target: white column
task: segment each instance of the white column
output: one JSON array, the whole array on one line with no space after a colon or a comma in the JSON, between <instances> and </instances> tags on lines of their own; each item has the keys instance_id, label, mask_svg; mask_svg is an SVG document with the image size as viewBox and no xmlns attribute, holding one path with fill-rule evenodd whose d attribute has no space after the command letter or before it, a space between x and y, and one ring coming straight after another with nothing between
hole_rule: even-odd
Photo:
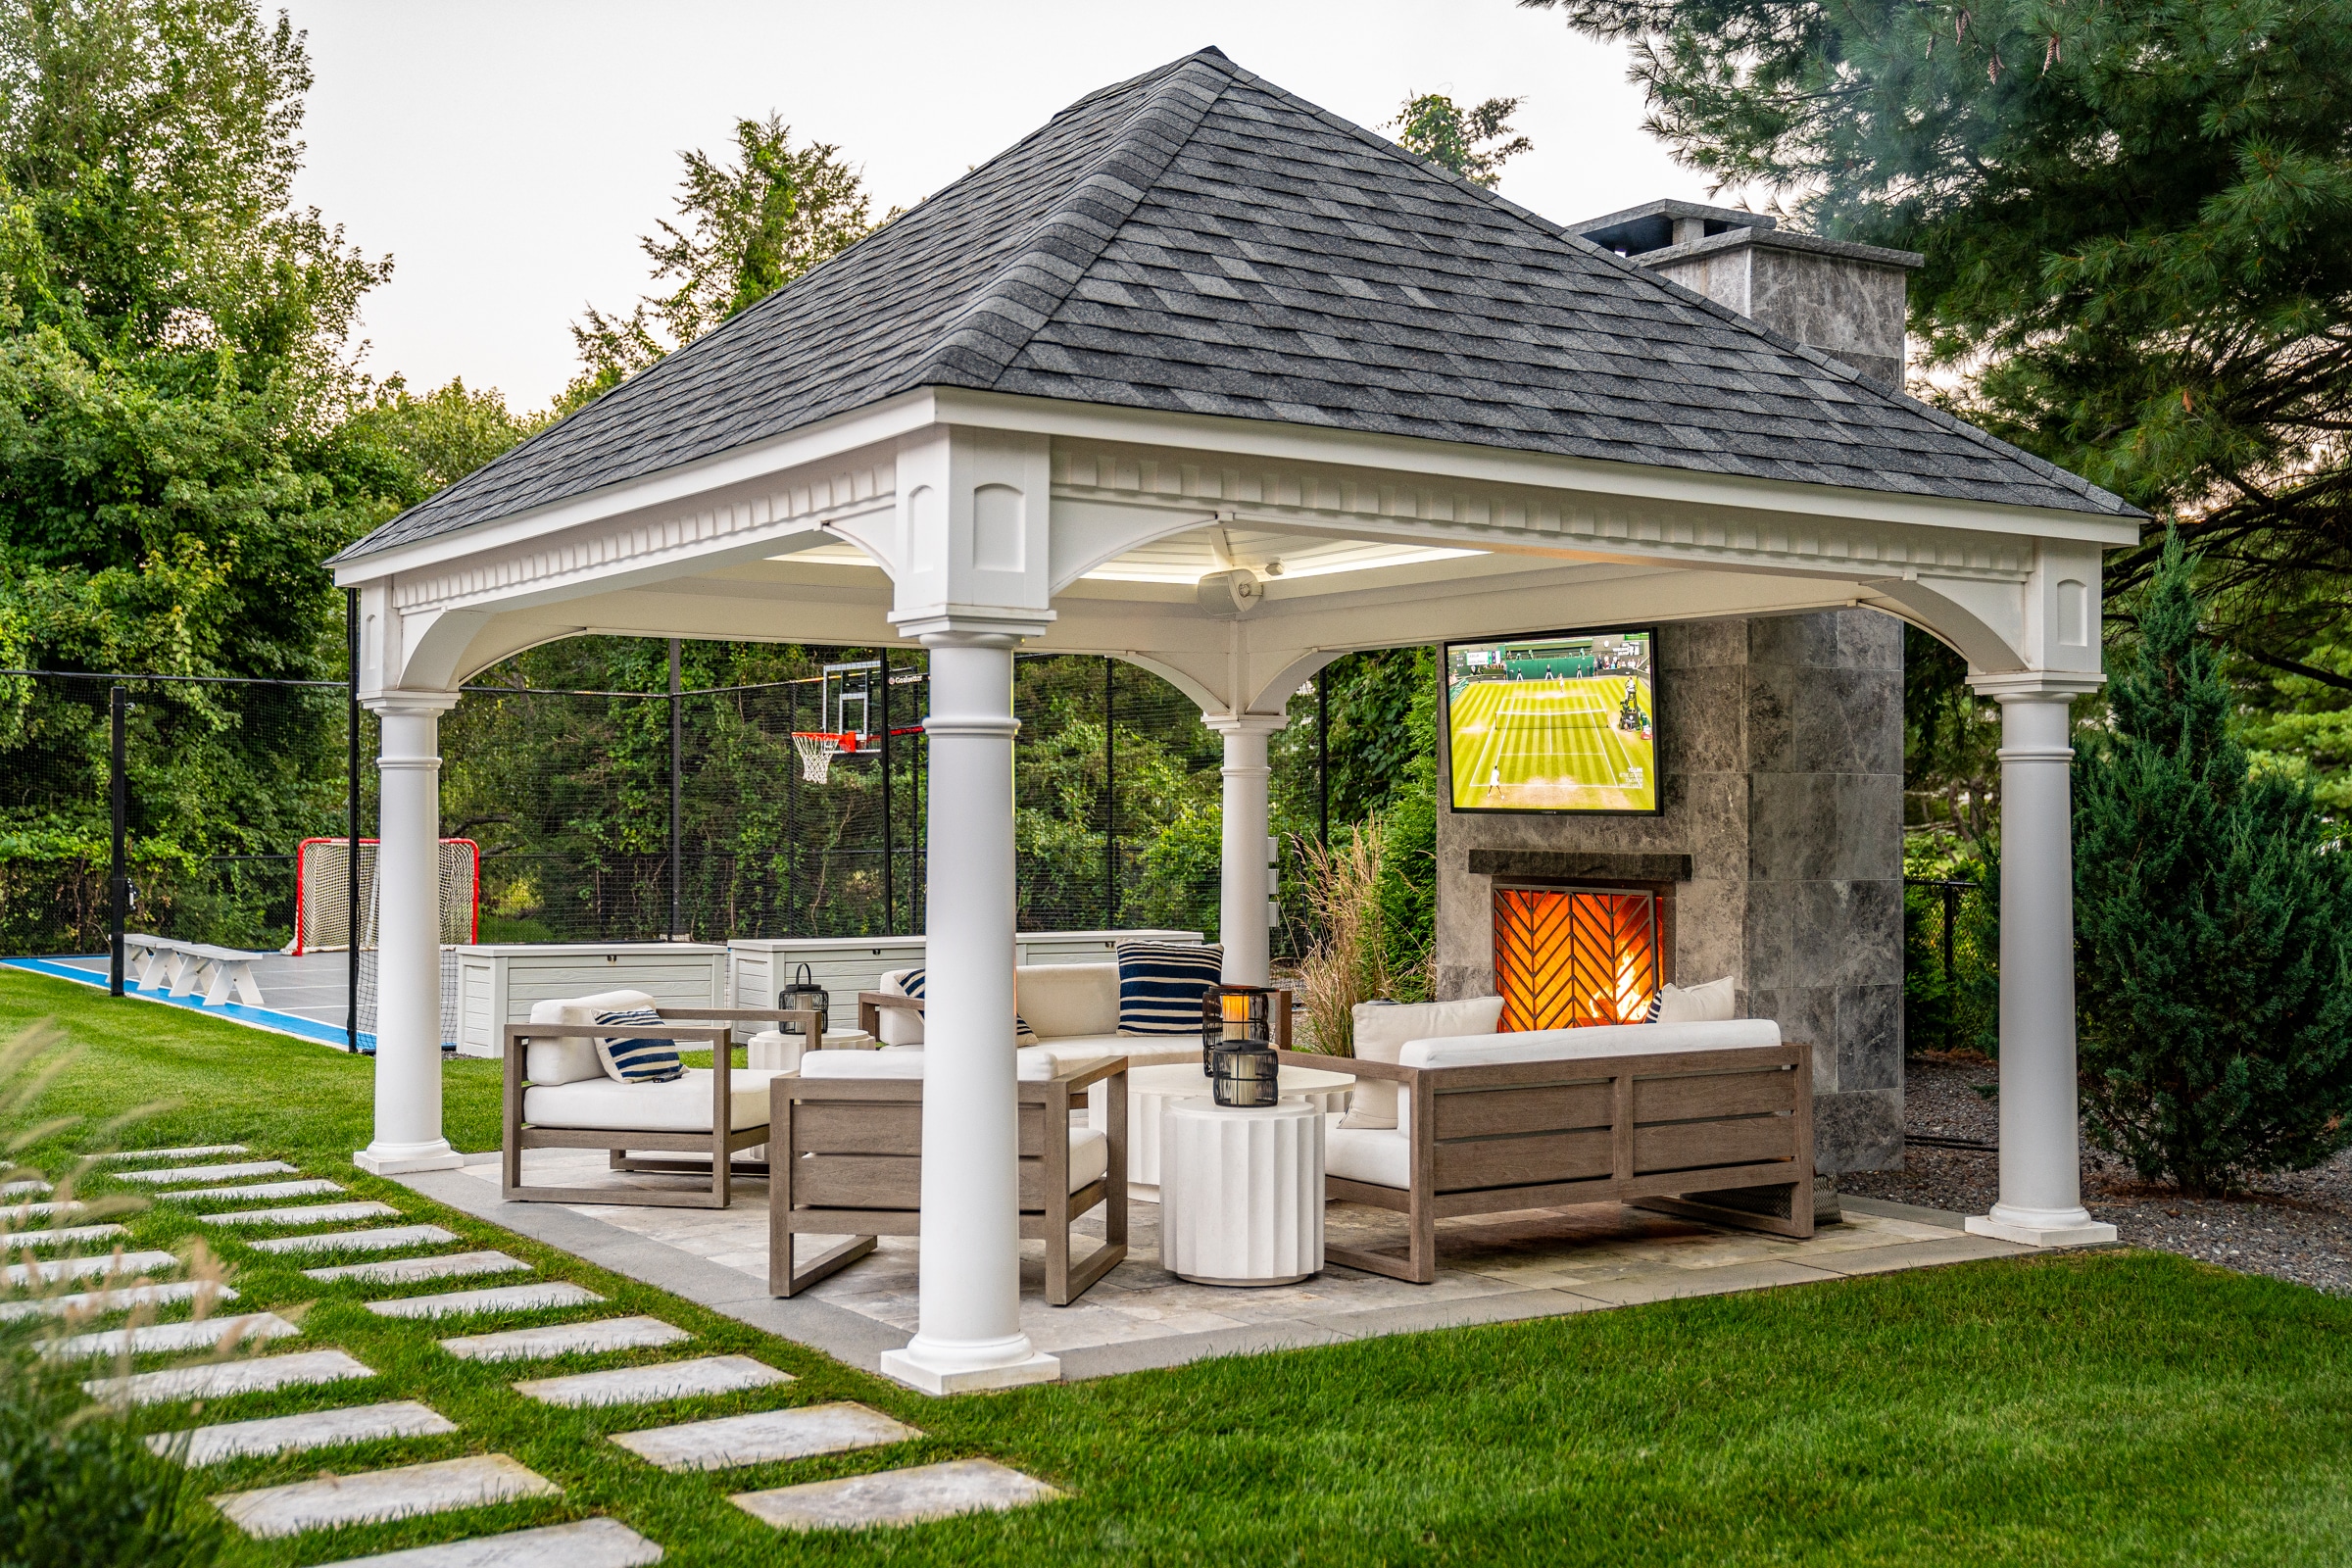
<instances>
[{"instance_id":1,"label":"white column","mask_svg":"<svg viewBox=\"0 0 2352 1568\"><path fill-rule=\"evenodd\" d=\"M2034 1246L2082 1245L2116 1240L2115 1227L2093 1221L2081 1202L2072 883L2069 699L2087 686L2083 678L1994 677L1971 682L2001 705L2003 726L2000 868L1999 1034L2000 1198L1987 1215L1968 1218L1969 1232Z\"/></svg>"},{"instance_id":2,"label":"white column","mask_svg":"<svg viewBox=\"0 0 2352 1568\"><path fill-rule=\"evenodd\" d=\"M1019 1325L1018 1154L1013 1043L1015 885L1012 766L1012 637L1004 634L946 632L922 636L930 654L931 712L924 725L929 748L926 993L918 1331L908 1346L881 1356L883 1373L935 1395L1051 1381L1059 1375L1058 1359L1038 1351Z\"/></svg>"},{"instance_id":3,"label":"white column","mask_svg":"<svg viewBox=\"0 0 2352 1568\"><path fill-rule=\"evenodd\" d=\"M1287 723L1285 715L1250 713L1204 713L1203 723L1224 737L1219 937L1223 948L1222 979L1228 984L1262 985L1268 982L1271 883L1268 845L1270 768L1267 760L1267 738Z\"/></svg>"},{"instance_id":4,"label":"white column","mask_svg":"<svg viewBox=\"0 0 2352 1568\"><path fill-rule=\"evenodd\" d=\"M442 1135L439 803L438 716L456 703L455 693L388 692L366 701L381 723L379 832L376 872L378 909L377 1004L373 1138L368 1148L354 1154L355 1165L377 1174L452 1168L464 1163Z\"/></svg>"}]
</instances>

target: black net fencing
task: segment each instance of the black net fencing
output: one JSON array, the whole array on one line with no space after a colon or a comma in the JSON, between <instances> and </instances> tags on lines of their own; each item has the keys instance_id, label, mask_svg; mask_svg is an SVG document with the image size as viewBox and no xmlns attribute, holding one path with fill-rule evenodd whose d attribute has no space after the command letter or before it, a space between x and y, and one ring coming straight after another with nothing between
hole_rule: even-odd
<instances>
[{"instance_id":1,"label":"black net fencing","mask_svg":"<svg viewBox=\"0 0 2352 1568\"><path fill-rule=\"evenodd\" d=\"M924 927L927 662L921 651L761 646L723 667L761 677L696 684L715 645L691 645L673 694L662 642L583 637L510 661L476 677L440 723L442 834L479 845L478 942L520 944L918 933ZM94 955L109 948L116 692L120 691L129 930L252 951L287 948L295 934L298 858L303 840L352 836L351 789L359 789L358 837L374 836L378 721L359 711L356 779L349 691L342 684L44 673L0 674L0 955ZM1217 933L1223 748L1191 700L1152 671L1095 656L1021 655L1015 660L1017 921L1027 931L1163 927ZM830 757L822 782L809 779L794 733L846 731L863 739ZM1316 765L1312 746L1276 749L1277 774ZM1312 798L1313 782L1277 777L1278 798ZM304 896L348 898L339 871ZM584 674L630 685L555 684Z\"/></svg>"}]
</instances>

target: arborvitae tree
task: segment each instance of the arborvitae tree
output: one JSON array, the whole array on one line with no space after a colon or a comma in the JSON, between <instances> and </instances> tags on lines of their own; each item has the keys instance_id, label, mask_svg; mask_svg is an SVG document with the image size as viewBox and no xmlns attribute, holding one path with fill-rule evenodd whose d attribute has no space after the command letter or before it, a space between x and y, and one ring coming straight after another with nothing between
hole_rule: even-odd
<instances>
[{"instance_id":1,"label":"arborvitae tree","mask_svg":"<svg viewBox=\"0 0 2352 1568\"><path fill-rule=\"evenodd\" d=\"M2352 873L2302 779L2255 767L2226 726L2231 698L2200 634L2192 564L2171 536L2148 595L2135 662L2111 682L2112 731L2087 735L2078 783L2075 827L2081 1068L2094 1142L2127 1159L2142 1177L2208 1194L2251 1173L2312 1167L2352 1141Z\"/></svg>"}]
</instances>

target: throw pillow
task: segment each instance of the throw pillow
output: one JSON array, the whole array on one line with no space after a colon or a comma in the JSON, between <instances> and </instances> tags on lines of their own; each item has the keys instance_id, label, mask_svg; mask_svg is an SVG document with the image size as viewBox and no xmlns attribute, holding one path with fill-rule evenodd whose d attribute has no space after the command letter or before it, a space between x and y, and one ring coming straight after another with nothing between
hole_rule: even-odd
<instances>
[{"instance_id":1,"label":"throw pillow","mask_svg":"<svg viewBox=\"0 0 2352 1568\"><path fill-rule=\"evenodd\" d=\"M1735 978L1727 976L1693 987L1680 987L1670 984L1661 989L1653 1022L1678 1023L1732 1020L1736 1017Z\"/></svg>"},{"instance_id":2,"label":"throw pillow","mask_svg":"<svg viewBox=\"0 0 2352 1568\"><path fill-rule=\"evenodd\" d=\"M1642 1023L1655 1023L1659 1021L1664 998L1663 988L1654 995L1645 1011Z\"/></svg>"},{"instance_id":3,"label":"throw pillow","mask_svg":"<svg viewBox=\"0 0 2352 1568\"><path fill-rule=\"evenodd\" d=\"M919 966L901 973L898 983L900 994L912 999L924 999L926 994L926 968ZM1014 1019L1016 1049L1038 1045L1040 1041L1031 1027L1016 1009ZM922 1036L918 1033L913 1043L921 1043Z\"/></svg>"},{"instance_id":4,"label":"throw pillow","mask_svg":"<svg viewBox=\"0 0 2352 1568\"><path fill-rule=\"evenodd\" d=\"M608 1076L623 1083L661 1083L679 1079L684 1071L674 1040L666 1038L598 1037L597 1050ZM631 1027L660 1027L663 1021L654 1008L633 1008L598 1012L595 1020L598 1024Z\"/></svg>"},{"instance_id":5,"label":"throw pillow","mask_svg":"<svg viewBox=\"0 0 2352 1568\"><path fill-rule=\"evenodd\" d=\"M1123 941L1117 948L1119 990L1118 1034L1138 1036L1200 1036L1202 995L1222 982L1222 945L1187 945Z\"/></svg>"},{"instance_id":6,"label":"throw pillow","mask_svg":"<svg viewBox=\"0 0 2352 1568\"><path fill-rule=\"evenodd\" d=\"M1498 996L1421 1004L1360 1004L1351 1011L1355 1055L1364 1060L1395 1064L1404 1045L1419 1040L1494 1033L1504 1004ZM1358 1078L1350 1097L1349 1109L1340 1125L1343 1129L1392 1128L1398 1127L1398 1085L1395 1080Z\"/></svg>"}]
</instances>

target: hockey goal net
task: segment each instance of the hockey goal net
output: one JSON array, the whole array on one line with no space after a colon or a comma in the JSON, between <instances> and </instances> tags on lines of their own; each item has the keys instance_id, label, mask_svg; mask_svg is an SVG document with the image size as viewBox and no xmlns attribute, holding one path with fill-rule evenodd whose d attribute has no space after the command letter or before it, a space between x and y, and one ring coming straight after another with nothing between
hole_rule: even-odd
<instances>
[{"instance_id":1,"label":"hockey goal net","mask_svg":"<svg viewBox=\"0 0 2352 1568\"><path fill-rule=\"evenodd\" d=\"M350 888L351 845L347 839L317 838L301 841L297 853L295 940L287 951L294 955L346 949L352 944ZM475 840L452 838L439 841L441 943L471 944L478 934L479 870L480 851ZM364 951L376 948L377 906L376 877L377 840L362 839L359 845L359 945Z\"/></svg>"}]
</instances>

